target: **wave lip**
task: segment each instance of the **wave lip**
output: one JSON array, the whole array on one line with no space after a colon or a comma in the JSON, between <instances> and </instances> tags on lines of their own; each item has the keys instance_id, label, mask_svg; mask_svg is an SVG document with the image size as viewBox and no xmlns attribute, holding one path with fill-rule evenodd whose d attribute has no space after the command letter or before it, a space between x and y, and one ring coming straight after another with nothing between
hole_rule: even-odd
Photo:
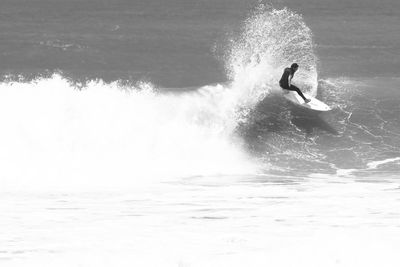
<instances>
[{"instance_id":1,"label":"wave lip","mask_svg":"<svg viewBox=\"0 0 400 267\"><path fill-rule=\"evenodd\" d=\"M318 82L317 73L317 57L314 51L314 46L312 33L309 27L305 23L302 16L286 8L279 10L260 5L248 19L244 22L241 32L238 36L231 38L229 48L225 55L226 68L229 76L234 82L235 86L242 87L250 87L257 92L256 88L260 88L268 93L279 90L278 82L282 73L284 68L296 62L301 66L293 81L300 86L304 91L308 91L312 96L316 94ZM256 94L249 90L248 94L256 97Z\"/></svg>"}]
</instances>

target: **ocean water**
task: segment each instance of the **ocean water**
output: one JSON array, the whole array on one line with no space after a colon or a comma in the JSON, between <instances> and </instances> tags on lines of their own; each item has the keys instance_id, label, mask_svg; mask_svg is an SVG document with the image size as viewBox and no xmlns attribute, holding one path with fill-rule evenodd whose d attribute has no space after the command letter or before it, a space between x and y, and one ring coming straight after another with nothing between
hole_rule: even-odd
<instances>
[{"instance_id":1,"label":"ocean water","mask_svg":"<svg viewBox=\"0 0 400 267\"><path fill-rule=\"evenodd\" d=\"M365 0L337 1L315 0L283 1L204 0L200 1L168 0L131 1L123 0L2 0L0 4L0 226L0 266L399 266L398 249L400 242L400 75L400 2L392 0L373 1ZM330 106L334 109L326 113L316 113L296 107L283 99L277 82L284 68L297 61L301 67L293 82Z\"/></svg>"}]
</instances>

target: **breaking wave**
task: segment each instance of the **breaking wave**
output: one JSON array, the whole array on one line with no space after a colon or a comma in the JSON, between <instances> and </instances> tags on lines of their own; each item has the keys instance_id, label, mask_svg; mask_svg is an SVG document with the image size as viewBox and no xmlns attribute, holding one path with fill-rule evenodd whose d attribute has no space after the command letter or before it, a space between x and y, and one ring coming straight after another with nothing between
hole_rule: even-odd
<instances>
[{"instance_id":1,"label":"breaking wave","mask_svg":"<svg viewBox=\"0 0 400 267\"><path fill-rule=\"evenodd\" d=\"M105 188L137 186L143 182L174 177L253 174L266 167L248 153L237 127L240 122L246 121L249 112L267 95L277 91L277 81L284 67L298 61L301 68L297 76L305 89L315 94L317 85L316 57L313 51L312 35L301 16L287 9L275 10L261 5L244 23L240 33L232 36L224 45L224 60L229 80L226 84L208 85L189 92L179 93L167 93L151 84L140 82L134 87L121 86L118 82L107 84L101 81L89 82L85 88L78 90L60 75L56 74L49 78L40 78L31 82L5 81L0 86L0 118L4 130L0 132L0 158L3 166L0 171L3 189L95 188Z\"/></svg>"}]
</instances>

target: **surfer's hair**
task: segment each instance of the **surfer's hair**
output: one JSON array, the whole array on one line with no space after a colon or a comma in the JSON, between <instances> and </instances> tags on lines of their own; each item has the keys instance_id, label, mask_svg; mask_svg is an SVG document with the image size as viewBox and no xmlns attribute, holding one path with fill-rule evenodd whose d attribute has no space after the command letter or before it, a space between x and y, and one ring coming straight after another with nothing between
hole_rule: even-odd
<instances>
[{"instance_id":1,"label":"surfer's hair","mask_svg":"<svg viewBox=\"0 0 400 267\"><path fill-rule=\"evenodd\" d=\"M296 69L300 66L296 63L293 63L291 66L291 69Z\"/></svg>"}]
</instances>

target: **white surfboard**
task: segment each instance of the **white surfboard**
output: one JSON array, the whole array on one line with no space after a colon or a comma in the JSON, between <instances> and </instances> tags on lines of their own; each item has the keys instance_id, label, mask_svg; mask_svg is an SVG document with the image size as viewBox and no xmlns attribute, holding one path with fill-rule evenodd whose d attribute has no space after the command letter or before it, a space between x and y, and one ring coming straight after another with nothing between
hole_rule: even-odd
<instances>
[{"instance_id":1,"label":"white surfboard","mask_svg":"<svg viewBox=\"0 0 400 267\"><path fill-rule=\"evenodd\" d=\"M330 107L321 101L305 93L303 93L306 98L311 99L311 101L307 103L305 103L301 96L296 92L294 91L288 91L286 89L283 95L286 99L297 105L301 106L305 108L317 111L330 111L331 109Z\"/></svg>"}]
</instances>

